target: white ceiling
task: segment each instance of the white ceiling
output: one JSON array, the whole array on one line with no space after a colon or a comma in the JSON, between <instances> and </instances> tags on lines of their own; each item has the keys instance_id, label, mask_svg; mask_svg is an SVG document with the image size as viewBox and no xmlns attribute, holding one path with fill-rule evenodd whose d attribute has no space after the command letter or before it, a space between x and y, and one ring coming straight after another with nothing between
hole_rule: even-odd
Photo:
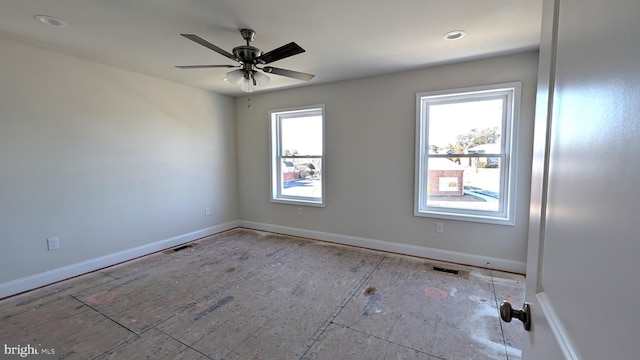
<instances>
[{"instance_id":1,"label":"white ceiling","mask_svg":"<svg viewBox=\"0 0 640 360\"><path fill-rule=\"evenodd\" d=\"M305 53L274 62L272 66L316 74L309 83L271 74L271 83L264 91L343 80L538 48L542 0L200 0L0 0L0 36L17 40L150 75L233 96L243 95L238 88L221 80L228 69L176 69L173 65L216 64L234 64L234 62L179 35L183 33L195 34L230 52L236 46L245 44L238 29L251 28L258 33L252 44L265 52L293 41L305 49ZM66 27L54 28L35 21L33 15L49 15L69 23ZM447 31L463 29L468 34L458 41L445 41L442 37Z\"/></svg>"}]
</instances>

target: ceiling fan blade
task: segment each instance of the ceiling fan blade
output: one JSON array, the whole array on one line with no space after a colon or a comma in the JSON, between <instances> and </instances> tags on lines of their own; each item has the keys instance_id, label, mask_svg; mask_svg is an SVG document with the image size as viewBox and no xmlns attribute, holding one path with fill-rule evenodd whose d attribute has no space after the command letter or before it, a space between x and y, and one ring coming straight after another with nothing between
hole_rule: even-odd
<instances>
[{"instance_id":1,"label":"ceiling fan blade","mask_svg":"<svg viewBox=\"0 0 640 360\"><path fill-rule=\"evenodd\" d=\"M263 54L257 58L258 62L263 64L267 64L288 57L305 52L306 51L294 42L290 42L292 43L287 44L268 52Z\"/></svg>"},{"instance_id":2,"label":"ceiling fan blade","mask_svg":"<svg viewBox=\"0 0 640 360\"><path fill-rule=\"evenodd\" d=\"M208 68L233 68L238 66L232 65L186 65L184 66L175 66L176 68L183 69L189 69Z\"/></svg>"},{"instance_id":3,"label":"ceiling fan blade","mask_svg":"<svg viewBox=\"0 0 640 360\"><path fill-rule=\"evenodd\" d=\"M216 46L194 34L180 34L184 37L195 42L212 50L232 60L237 61L239 61L232 54Z\"/></svg>"},{"instance_id":4,"label":"ceiling fan blade","mask_svg":"<svg viewBox=\"0 0 640 360\"><path fill-rule=\"evenodd\" d=\"M310 81L316 75L301 72L284 69L267 66L261 69L266 73L270 73L279 75L306 81Z\"/></svg>"}]
</instances>

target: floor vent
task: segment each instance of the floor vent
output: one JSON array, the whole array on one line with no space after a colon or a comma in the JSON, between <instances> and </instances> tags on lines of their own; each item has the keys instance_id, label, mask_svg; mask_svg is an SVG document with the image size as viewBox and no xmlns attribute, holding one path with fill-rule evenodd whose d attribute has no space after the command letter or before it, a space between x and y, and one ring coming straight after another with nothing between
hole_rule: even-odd
<instances>
[{"instance_id":1,"label":"floor vent","mask_svg":"<svg viewBox=\"0 0 640 360\"><path fill-rule=\"evenodd\" d=\"M184 245L163 251L166 254L171 254L185 249L192 248L193 248L194 244L188 244Z\"/></svg>"},{"instance_id":2,"label":"floor vent","mask_svg":"<svg viewBox=\"0 0 640 360\"><path fill-rule=\"evenodd\" d=\"M451 274L457 275L459 274L459 270L449 269L441 267L433 266L433 270L436 271L443 272Z\"/></svg>"}]
</instances>

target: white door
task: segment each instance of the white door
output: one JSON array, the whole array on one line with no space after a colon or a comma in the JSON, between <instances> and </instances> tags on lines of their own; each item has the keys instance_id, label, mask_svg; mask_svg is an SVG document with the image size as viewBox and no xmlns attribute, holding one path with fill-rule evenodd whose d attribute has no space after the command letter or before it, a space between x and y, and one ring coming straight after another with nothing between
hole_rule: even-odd
<instances>
[{"instance_id":1,"label":"white door","mask_svg":"<svg viewBox=\"0 0 640 360\"><path fill-rule=\"evenodd\" d=\"M581 359L586 360L617 360L640 359L640 266L640 181L640 0L544 0L544 13L536 123L526 298L531 305L532 329L526 333L523 348L523 360ZM523 326L518 321L502 325L507 332L511 326ZM513 304L515 309L523 304Z\"/></svg>"}]
</instances>

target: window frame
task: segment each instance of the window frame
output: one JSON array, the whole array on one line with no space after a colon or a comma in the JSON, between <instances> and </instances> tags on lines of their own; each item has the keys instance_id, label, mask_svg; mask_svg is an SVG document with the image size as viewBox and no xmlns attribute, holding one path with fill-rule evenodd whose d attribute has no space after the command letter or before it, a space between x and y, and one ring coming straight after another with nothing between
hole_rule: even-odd
<instances>
[{"instance_id":1,"label":"window frame","mask_svg":"<svg viewBox=\"0 0 640 360\"><path fill-rule=\"evenodd\" d=\"M270 147L270 167L271 171L270 182L270 202L312 206L319 207L325 207L326 191L326 179L325 175L326 163L324 152L325 152L325 104L312 105L272 110L269 111ZM322 123L322 154L288 155L282 155L282 139L281 120L295 118L310 117L312 116L320 116ZM320 158L322 166L321 185L321 198L316 197L287 195L282 193L282 170L283 158Z\"/></svg>"},{"instance_id":2,"label":"window frame","mask_svg":"<svg viewBox=\"0 0 640 360\"><path fill-rule=\"evenodd\" d=\"M521 81L434 91L420 92L416 94L415 180L414 199L414 216L467 221L514 226L516 213L517 163L518 126L520 115ZM443 104L457 102L467 102L483 99L499 98L506 97L506 102L503 106L507 113L503 113L502 126L500 140L500 154L456 154L456 157L468 158L479 157L500 157L500 195L498 211L463 209L431 206L427 206L428 162L429 158L445 158L449 156L442 154L429 154L429 121L428 112L430 104Z\"/></svg>"}]
</instances>

